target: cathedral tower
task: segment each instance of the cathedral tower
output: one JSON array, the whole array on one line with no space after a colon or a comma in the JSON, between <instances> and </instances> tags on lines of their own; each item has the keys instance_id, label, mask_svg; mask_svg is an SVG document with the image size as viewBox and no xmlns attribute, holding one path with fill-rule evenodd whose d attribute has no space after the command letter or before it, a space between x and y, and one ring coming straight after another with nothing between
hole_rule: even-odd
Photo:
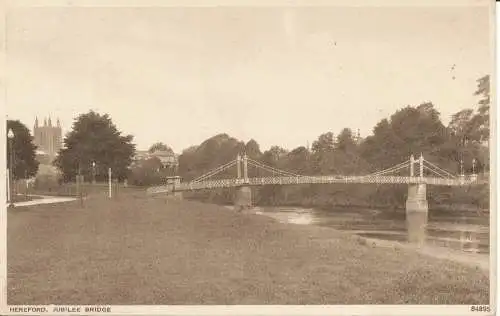
<instances>
[{"instance_id":1,"label":"cathedral tower","mask_svg":"<svg viewBox=\"0 0 500 316\"><path fill-rule=\"evenodd\" d=\"M38 118L35 118L34 129L33 128L34 140L35 144L38 148L38 150L42 151L46 154L53 158L57 155L62 146L62 132L59 119L58 118L56 126L52 126L51 118L49 116L48 121L45 117L43 126L39 126Z\"/></svg>"}]
</instances>

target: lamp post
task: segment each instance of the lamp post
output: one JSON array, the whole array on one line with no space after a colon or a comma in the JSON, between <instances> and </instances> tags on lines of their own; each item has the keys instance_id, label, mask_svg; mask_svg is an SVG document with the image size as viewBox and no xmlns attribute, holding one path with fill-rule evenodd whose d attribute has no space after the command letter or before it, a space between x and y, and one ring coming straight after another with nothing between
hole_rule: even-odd
<instances>
[{"instance_id":1,"label":"lamp post","mask_svg":"<svg viewBox=\"0 0 500 316\"><path fill-rule=\"evenodd\" d=\"M462 137L461 145L461 149L460 166L460 175L463 179L464 175L464 166L463 164L465 148L467 140L467 138L464 134Z\"/></svg>"},{"instance_id":2,"label":"lamp post","mask_svg":"<svg viewBox=\"0 0 500 316\"><path fill-rule=\"evenodd\" d=\"M13 144L14 134L12 130L13 129L9 129L7 134L9 142L10 153L9 174L9 206L13 207L14 206L13 199L13 180L14 152Z\"/></svg>"},{"instance_id":3,"label":"lamp post","mask_svg":"<svg viewBox=\"0 0 500 316\"><path fill-rule=\"evenodd\" d=\"M94 160L92 163L92 184L95 184L95 179L96 173L95 171L96 163Z\"/></svg>"}]
</instances>

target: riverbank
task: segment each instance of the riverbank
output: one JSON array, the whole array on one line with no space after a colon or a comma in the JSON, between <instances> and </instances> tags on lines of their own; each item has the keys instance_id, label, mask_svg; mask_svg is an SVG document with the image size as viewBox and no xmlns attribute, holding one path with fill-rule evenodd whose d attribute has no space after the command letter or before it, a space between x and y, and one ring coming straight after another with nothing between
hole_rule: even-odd
<instances>
[{"instance_id":1,"label":"riverbank","mask_svg":"<svg viewBox=\"0 0 500 316\"><path fill-rule=\"evenodd\" d=\"M311 225L328 227L352 235L363 243L384 247L410 248L414 247L406 242L406 227L405 218L395 218L394 214L383 214L384 211L351 208L347 209L336 209L335 212L291 207L266 208L256 207L246 212L270 217L282 223L288 223L302 225ZM414 249L423 254L439 258L444 258L469 265L474 268L479 268L489 272L489 227L475 224L458 224L456 216L450 219L442 218L450 221L430 221L427 226L427 241L424 246ZM460 231L476 231L477 242L473 250L470 244L462 244Z\"/></svg>"},{"instance_id":2,"label":"riverbank","mask_svg":"<svg viewBox=\"0 0 500 316\"><path fill-rule=\"evenodd\" d=\"M215 304L219 305L274 304L489 304L489 277L482 271L446 260L431 258L408 249L392 249L360 243L357 239L329 228L278 223L272 219L254 214L241 214L219 206L194 202L170 200L160 197L152 198L137 194L122 196L113 200L97 198L87 200L82 208L77 202L16 208L8 211L8 304Z\"/></svg>"},{"instance_id":3,"label":"riverbank","mask_svg":"<svg viewBox=\"0 0 500 316\"><path fill-rule=\"evenodd\" d=\"M395 214L400 214L404 215L406 211L404 204L396 205L392 205L376 203L365 203L353 202L352 204L344 203L325 204L305 203L296 203L284 202L281 204L273 204L265 203L256 205L257 207L268 208L278 208L282 207L289 208L311 208L325 211L356 208L370 210L377 210ZM460 203L462 204L429 204L429 211L430 215L439 214L447 214L449 213L454 215L458 214L462 215L471 214L480 214L483 216L489 216L489 208L481 208L474 205ZM227 201L213 201L209 199L200 199L187 195L186 200L197 202L213 204L223 206L231 203Z\"/></svg>"},{"instance_id":4,"label":"riverbank","mask_svg":"<svg viewBox=\"0 0 500 316\"><path fill-rule=\"evenodd\" d=\"M347 186L339 184L323 185L280 186L252 187L252 204L264 207L277 207L282 206L291 207L312 208L324 210L336 209L345 207L350 208L363 208L390 211L404 211L406 207L407 185L399 185L368 186L360 184L354 184ZM438 187L428 190L427 199L430 211L436 213L444 212L479 213L489 213L490 194L489 185L480 185L465 187ZM185 192L185 197L209 203L224 204L232 203L232 190L222 188L206 192Z\"/></svg>"}]
</instances>

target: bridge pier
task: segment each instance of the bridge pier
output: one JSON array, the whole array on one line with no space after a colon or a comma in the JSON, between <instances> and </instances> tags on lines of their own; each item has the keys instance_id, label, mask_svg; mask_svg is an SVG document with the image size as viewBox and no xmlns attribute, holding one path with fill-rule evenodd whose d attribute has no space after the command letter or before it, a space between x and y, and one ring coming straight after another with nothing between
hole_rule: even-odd
<instances>
[{"instance_id":1,"label":"bridge pier","mask_svg":"<svg viewBox=\"0 0 500 316\"><path fill-rule=\"evenodd\" d=\"M236 209L240 211L244 209L248 209L252 207L252 194L251 187L247 185L248 181L248 158L245 153L242 158L238 153L237 160L237 176L238 180L243 179L243 185L236 187L234 198L234 205Z\"/></svg>"},{"instance_id":2,"label":"bridge pier","mask_svg":"<svg viewBox=\"0 0 500 316\"><path fill-rule=\"evenodd\" d=\"M234 203L235 206L237 210L248 209L252 207L252 194L251 187L249 186L241 186L236 188Z\"/></svg>"},{"instance_id":3,"label":"bridge pier","mask_svg":"<svg viewBox=\"0 0 500 316\"><path fill-rule=\"evenodd\" d=\"M172 193L174 198L177 199L182 200L183 198L183 192L181 191L175 191L177 190L175 189L179 187L181 183L181 179L179 176L175 176L175 177L170 178L168 182L166 183L170 183L172 186Z\"/></svg>"},{"instance_id":4,"label":"bridge pier","mask_svg":"<svg viewBox=\"0 0 500 316\"><path fill-rule=\"evenodd\" d=\"M406 225L409 243L420 245L424 244L426 240L426 231L428 219L428 203L426 197L426 183L418 183L416 184L409 184L408 189L408 195L406 203ZM413 164L416 162L412 156L410 159L410 176L414 176L414 171ZM421 155L420 160L420 177L423 177L423 158Z\"/></svg>"},{"instance_id":5,"label":"bridge pier","mask_svg":"<svg viewBox=\"0 0 500 316\"><path fill-rule=\"evenodd\" d=\"M183 193L180 191L174 191L173 193L173 197L178 200L183 200Z\"/></svg>"},{"instance_id":6,"label":"bridge pier","mask_svg":"<svg viewBox=\"0 0 500 316\"><path fill-rule=\"evenodd\" d=\"M408 236L408 240L410 243L422 245L426 241L426 229L428 218L428 203L426 199L426 184L410 184L408 190L408 197L406 203L406 224Z\"/></svg>"}]
</instances>

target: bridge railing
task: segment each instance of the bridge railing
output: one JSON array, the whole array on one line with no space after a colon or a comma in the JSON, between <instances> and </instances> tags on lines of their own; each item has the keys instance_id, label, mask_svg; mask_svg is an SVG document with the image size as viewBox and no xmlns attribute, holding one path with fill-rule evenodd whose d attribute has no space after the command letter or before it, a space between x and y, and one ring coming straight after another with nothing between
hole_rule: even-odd
<instances>
[{"instance_id":1,"label":"bridge railing","mask_svg":"<svg viewBox=\"0 0 500 316\"><path fill-rule=\"evenodd\" d=\"M304 184L332 184L336 183L353 184L357 183L376 184L423 184L445 186L458 186L478 184L482 183L477 176L472 175L455 178L423 177L385 176L349 176L327 175L323 176L292 176L270 177L248 178L249 179L237 178L227 179L207 180L196 182L186 182L175 185L170 185L154 187L147 189L150 194L175 191L186 191L206 189L225 188L246 185L256 186L263 185L281 185Z\"/></svg>"}]
</instances>

